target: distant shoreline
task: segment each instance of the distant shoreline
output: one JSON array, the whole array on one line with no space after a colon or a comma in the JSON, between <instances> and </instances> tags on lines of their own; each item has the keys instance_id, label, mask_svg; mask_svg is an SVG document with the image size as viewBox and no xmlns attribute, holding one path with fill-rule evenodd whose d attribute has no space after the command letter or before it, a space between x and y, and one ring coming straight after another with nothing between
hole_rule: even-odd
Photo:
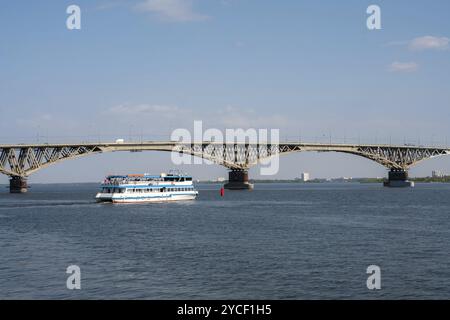
<instances>
[{"instance_id":1,"label":"distant shoreline","mask_svg":"<svg viewBox=\"0 0 450 320\"><path fill-rule=\"evenodd\" d=\"M306 185L307 184L330 183L383 183L387 178L355 178L349 179L337 178L335 179L316 179L310 180L305 182L298 179L250 179L250 183L289 183ZM441 178L423 177L419 177L411 178L408 180L420 183L450 183L450 176L446 176ZM30 185L66 185L89 184L93 184L97 185L102 182L30 182ZM227 183L227 180L223 181L205 180L201 180L196 183L211 184L223 184ZM9 187L9 184L0 184L0 186Z\"/></svg>"}]
</instances>

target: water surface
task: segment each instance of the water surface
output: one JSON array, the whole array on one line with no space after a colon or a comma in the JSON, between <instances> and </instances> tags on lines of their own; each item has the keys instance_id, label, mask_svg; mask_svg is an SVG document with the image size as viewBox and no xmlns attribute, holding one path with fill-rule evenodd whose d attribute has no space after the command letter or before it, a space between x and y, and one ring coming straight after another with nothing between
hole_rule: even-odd
<instances>
[{"instance_id":1,"label":"water surface","mask_svg":"<svg viewBox=\"0 0 450 320\"><path fill-rule=\"evenodd\" d=\"M253 192L227 191L221 199L218 185L198 185L200 192L197 201L127 205L97 204L93 199L98 186L94 184L57 185L33 185L28 194L20 195L9 194L4 187L0 192L0 298L49 298L54 299L93 298L198 299L345 299L422 298L427 299L450 298L450 184L420 184L410 189L388 189L376 184L343 183L339 184L261 184ZM366 268L373 264L380 266L382 274L382 290L368 291ZM66 267L73 264L81 267L81 290L66 290Z\"/></svg>"}]
</instances>

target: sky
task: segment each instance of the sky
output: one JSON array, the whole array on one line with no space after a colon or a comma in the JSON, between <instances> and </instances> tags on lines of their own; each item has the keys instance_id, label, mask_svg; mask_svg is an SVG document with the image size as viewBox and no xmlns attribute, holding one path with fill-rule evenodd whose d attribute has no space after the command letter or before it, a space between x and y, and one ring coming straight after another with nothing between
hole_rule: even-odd
<instances>
[{"instance_id":1,"label":"sky","mask_svg":"<svg viewBox=\"0 0 450 320\"><path fill-rule=\"evenodd\" d=\"M111 141L120 138L127 140L168 140L172 131L178 128L192 129L194 120L202 120L204 128L251 128L280 129L281 140L301 140L307 142L332 142L450 144L450 18L450 2L446 0L424 1L349 0L345 1L289 0L83 0L26 1L3 1L0 10L0 143ZM162 172L174 168L169 154L158 152L101 154L58 163L32 175L29 182L67 182L98 181L108 173ZM386 176L386 169L366 159L344 154L298 153L281 157L280 172L271 178L294 178L306 170L313 178L336 177ZM201 180L226 176L226 168L214 165L191 165L180 168ZM450 173L450 156L425 161L410 171L412 175L426 176L434 169ZM81 30L68 30L66 8L73 3L81 8ZM369 30L366 25L368 5L377 4L381 10L381 30ZM257 167L249 172L253 178L261 178ZM7 182L7 176L0 176L0 183Z\"/></svg>"}]
</instances>

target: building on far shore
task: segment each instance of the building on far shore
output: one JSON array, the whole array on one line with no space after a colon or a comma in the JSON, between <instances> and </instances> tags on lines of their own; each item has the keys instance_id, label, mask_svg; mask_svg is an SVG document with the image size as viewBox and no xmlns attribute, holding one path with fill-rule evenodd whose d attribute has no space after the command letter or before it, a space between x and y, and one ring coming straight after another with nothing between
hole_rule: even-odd
<instances>
[{"instance_id":1,"label":"building on far shore","mask_svg":"<svg viewBox=\"0 0 450 320\"><path fill-rule=\"evenodd\" d=\"M301 180L302 182L306 182L310 180L310 174L305 172L301 173Z\"/></svg>"},{"instance_id":2,"label":"building on far shore","mask_svg":"<svg viewBox=\"0 0 450 320\"><path fill-rule=\"evenodd\" d=\"M433 170L432 173L432 178L440 178L444 177L444 175L441 171L437 170Z\"/></svg>"},{"instance_id":3,"label":"building on far shore","mask_svg":"<svg viewBox=\"0 0 450 320\"><path fill-rule=\"evenodd\" d=\"M218 177L217 180L217 182L223 182L227 180L223 177Z\"/></svg>"}]
</instances>

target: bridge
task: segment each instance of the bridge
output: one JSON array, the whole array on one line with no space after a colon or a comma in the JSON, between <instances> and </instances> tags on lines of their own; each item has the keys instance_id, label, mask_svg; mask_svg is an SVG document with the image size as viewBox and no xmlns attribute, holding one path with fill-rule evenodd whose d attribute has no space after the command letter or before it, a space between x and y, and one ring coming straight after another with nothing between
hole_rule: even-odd
<instances>
[{"instance_id":1,"label":"bridge","mask_svg":"<svg viewBox=\"0 0 450 320\"><path fill-rule=\"evenodd\" d=\"M408 175L408 168L426 159L444 155L450 154L450 149L446 148L403 145L362 144L336 144L289 142L275 144L223 143L210 142L188 143L182 143L174 141L147 141L149 142L131 143L118 142L108 143L52 144L22 144L0 145L0 173L10 176L10 193L22 193L27 191L27 180L30 175L39 170L61 161L99 153L123 151L135 152L146 151L158 151L175 152L202 158L223 166L229 169L229 180L225 187L229 189L248 189L252 187L248 180L248 169L264 160L274 156L296 152L314 151L319 152L337 152L351 154L369 159L389 169L389 174L385 185L390 187L409 186Z\"/></svg>"}]
</instances>

